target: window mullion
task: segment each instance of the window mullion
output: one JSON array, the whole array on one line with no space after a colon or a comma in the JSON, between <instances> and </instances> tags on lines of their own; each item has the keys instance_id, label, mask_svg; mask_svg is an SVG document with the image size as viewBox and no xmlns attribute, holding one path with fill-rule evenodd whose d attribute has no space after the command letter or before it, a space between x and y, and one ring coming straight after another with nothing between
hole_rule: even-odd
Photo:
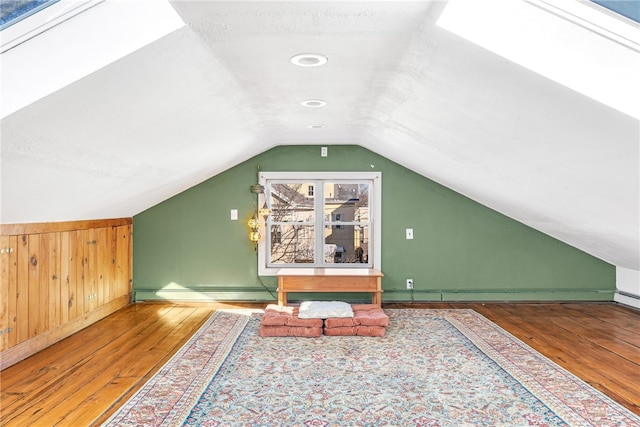
<instances>
[{"instance_id":1,"label":"window mullion","mask_svg":"<svg viewBox=\"0 0 640 427\"><path fill-rule=\"evenodd\" d=\"M324 265L324 232L325 228L324 201L325 196L324 193L324 181L314 181L314 203L316 218L315 232L316 242L316 253L314 265L319 266Z\"/></svg>"}]
</instances>

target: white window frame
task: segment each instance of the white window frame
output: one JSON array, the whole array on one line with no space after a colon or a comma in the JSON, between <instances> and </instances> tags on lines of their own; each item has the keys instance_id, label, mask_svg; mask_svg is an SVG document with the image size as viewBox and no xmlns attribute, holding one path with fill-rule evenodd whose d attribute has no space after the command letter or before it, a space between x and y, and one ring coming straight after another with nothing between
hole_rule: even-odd
<instances>
[{"instance_id":1,"label":"white window frame","mask_svg":"<svg viewBox=\"0 0 640 427\"><path fill-rule=\"evenodd\" d=\"M326 268L341 268L365 270L370 268L381 270L381 217L382 176L381 172L259 172L259 183L267 190L267 181L288 180L300 182L305 182L317 180L347 181L372 181L369 197L370 249L371 264L367 267L354 263L336 264ZM267 266L268 255L266 252L267 246L265 237L258 242L258 274L265 276L274 276L281 268L310 268L309 264L300 264L300 266L273 267ZM264 206L267 199L265 194L260 194L258 198L258 206ZM324 227L322 214L316 216L316 227ZM266 222L261 222L262 235L266 237ZM316 265L311 267L318 268Z\"/></svg>"}]
</instances>

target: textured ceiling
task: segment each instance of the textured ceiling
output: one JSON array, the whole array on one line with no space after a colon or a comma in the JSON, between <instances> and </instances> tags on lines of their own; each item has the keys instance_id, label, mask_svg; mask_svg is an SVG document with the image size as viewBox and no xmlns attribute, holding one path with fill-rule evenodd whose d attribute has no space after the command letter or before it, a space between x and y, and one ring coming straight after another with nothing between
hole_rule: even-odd
<instances>
[{"instance_id":1,"label":"textured ceiling","mask_svg":"<svg viewBox=\"0 0 640 427\"><path fill-rule=\"evenodd\" d=\"M132 216L271 147L284 144L359 144L507 215L618 266L640 270L640 128L639 121L475 45L435 25L447 3L442 1L381 2L243 1L222 2L181 0L170 3L185 25L2 118L2 223L37 222ZM24 64L24 56L38 53L32 46L65 31L65 27L100 14L109 0L2 54L3 64ZM303 52L320 52L330 59L324 67L304 68L292 65L288 58ZM304 108L299 102L316 97L329 102L325 108ZM75 29L68 35L70 44L82 39ZM308 129L308 124L327 124L325 129ZM3 76L3 91L13 84Z\"/></svg>"}]
</instances>

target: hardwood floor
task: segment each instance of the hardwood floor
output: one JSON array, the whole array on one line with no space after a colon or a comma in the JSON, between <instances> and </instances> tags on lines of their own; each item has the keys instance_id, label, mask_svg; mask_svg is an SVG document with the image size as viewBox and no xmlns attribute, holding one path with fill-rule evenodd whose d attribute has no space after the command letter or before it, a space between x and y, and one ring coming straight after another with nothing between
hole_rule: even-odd
<instances>
[{"instance_id":1,"label":"hardwood floor","mask_svg":"<svg viewBox=\"0 0 640 427\"><path fill-rule=\"evenodd\" d=\"M129 397L175 353L218 307L261 307L265 304L168 304L138 303L125 308L70 337L27 359L0 372L0 426L78 426L99 425ZM435 303L431 304L385 304L384 308L472 308L640 416L640 311L611 303L603 304L574 303L536 304L478 303L460 304Z\"/></svg>"}]
</instances>

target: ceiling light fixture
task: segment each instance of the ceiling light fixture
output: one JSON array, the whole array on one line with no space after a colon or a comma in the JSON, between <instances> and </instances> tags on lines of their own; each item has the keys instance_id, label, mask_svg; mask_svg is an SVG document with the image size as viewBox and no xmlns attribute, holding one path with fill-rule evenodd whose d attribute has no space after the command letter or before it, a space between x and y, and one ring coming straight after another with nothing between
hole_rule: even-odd
<instances>
[{"instance_id":1,"label":"ceiling light fixture","mask_svg":"<svg viewBox=\"0 0 640 427\"><path fill-rule=\"evenodd\" d=\"M293 64L303 67L312 67L321 66L327 63L328 58L323 55L311 53L304 53L293 56L290 60Z\"/></svg>"},{"instance_id":2,"label":"ceiling light fixture","mask_svg":"<svg viewBox=\"0 0 640 427\"><path fill-rule=\"evenodd\" d=\"M326 128L328 126L325 124L310 124L312 125L308 125L307 128L314 129Z\"/></svg>"},{"instance_id":3,"label":"ceiling light fixture","mask_svg":"<svg viewBox=\"0 0 640 427\"><path fill-rule=\"evenodd\" d=\"M301 106L302 105L306 107L313 107L311 108L323 107L327 105L327 102L322 100L316 99L309 99L311 100L306 100L301 102Z\"/></svg>"}]
</instances>

